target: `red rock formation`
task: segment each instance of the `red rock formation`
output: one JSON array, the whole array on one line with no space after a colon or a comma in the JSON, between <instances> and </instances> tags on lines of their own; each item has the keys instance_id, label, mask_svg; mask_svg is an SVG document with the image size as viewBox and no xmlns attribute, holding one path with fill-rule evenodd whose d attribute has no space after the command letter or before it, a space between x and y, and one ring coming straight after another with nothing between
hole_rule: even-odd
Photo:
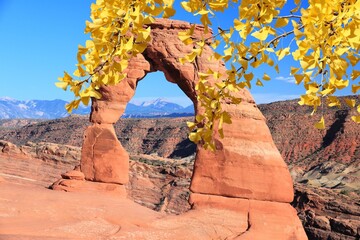
<instances>
[{"instance_id":1,"label":"red rock formation","mask_svg":"<svg viewBox=\"0 0 360 240\"><path fill-rule=\"evenodd\" d=\"M243 90L238 93L243 101L239 106L224 103L222 107L232 115L233 125L224 127L225 139L216 139L218 149L214 152L208 152L198 145L191 185L193 207L212 207L216 201L215 205L221 208L233 208L239 202L243 202L242 212L246 215L252 212L254 225L239 239L262 239L265 235L271 239L287 238L302 239L306 237L295 211L289 204L293 197L293 189L291 177L287 167L273 142L270 132L261 113L255 104L253 99L247 90ZM192 45L185 46L178 38L178 32L190 28L190 23L161 19L151 25L152 31L152 41L143 54L132 59L127 70L127 78L116 86L104 86L100 90L103 97L99 100L93 99L90 120L93 124L85 132L81 162L81 170L87 180L109 183L125 184L128 180L128 167L129 157L117 139L114 130L113 124L119 119L135 92L138 81L142 80L148 72L162 71L168 81L176 83L182 90L194 103L196 114L204 111L198 102L195 87L198 80L197 71L205 72L209 69L222 73L226 71L224 63L220 61L209 61L212 51L210 47L206 46L201 57L197 58L197 64L188 63L181 65L178 60L193 49ZM197 26L193 37L200 39L204 27ZM263 231L266 225L269 231ZM272 219L270 215L278 215Z\"/></svg>"}]
</instances>

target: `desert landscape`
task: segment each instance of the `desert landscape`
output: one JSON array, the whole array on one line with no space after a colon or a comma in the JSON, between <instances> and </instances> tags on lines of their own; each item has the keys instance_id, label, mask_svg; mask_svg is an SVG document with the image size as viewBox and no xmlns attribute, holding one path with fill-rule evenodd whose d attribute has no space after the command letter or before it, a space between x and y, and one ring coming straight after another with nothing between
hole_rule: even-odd
<instances>
[{"instance_id":1,"label":"desert landscape","mask_svg":"<svg viewBox=\"0 0 360 240\"><path fill-rule=\"evenodd\" d=\"M121 119L115 124L116 133L121 143L130 154L130 180L126 187L128 199L144 207L140 208L124 198L122 191L111 191L100 196L91 194L91 186L82 192L74 192L71 185L63 187L67 192L55 192L48 189L52 183L58 180L64 174L80 164L82 134L89 124L87 116L74 115L66 118L46 121L32 120L1 120L0 166L1 172L1 231L3 239L30 239L58 237L81 238L115 239L117 228L126 222L127 227L147 228L148 221L186 213L192 208L189 203L190 187L196 146L188 140L186 122L192 118ZM338 116L348 109L327 109L324 116L338 131L327 138L330 132L320 132L312 127L312 118L306 114L306 109L297 105L296 101L283 101L259 106L266 118L276 144L287 163L294 181L295 194L292 204L296 209L309 239L358 239L360 222L359 164L359 126L349 120L348 116L338 125ZM194 228L202 229L207 233L191 232L195 235L209 240L213 230L224 233L224 229L220 229L201 225L201 213L196 217L191 217ZM187 227L181 225L184 220L174 221L177 231ZM126 210L126 217L113 222L107 220L117 217ZM53 213L54 222L50 224L41 222L47 219ZM294 129L294 133L282 131L284 126L289 130ZM229 221L235 221L237 216L229 216ZM143 232L144 239L151 239L147 233ZM129 203L134 209L122 208ZM41 225L37 226L31 225L31 221ZM60 207L62 216L57 215ZM324 145L324 139L331 144ZM80 212L79 207L87 213ZM213 211L214 220L217 213ZM189 235L183 239L191 239ZM120 198L121 202L113 200ZM110 217L105 212L111 212ZM195 219L200 220L194 224ZM41 229L43 223L46 227Z\"/></svg>"},{"instance_id":2,"label":"desert landscape","mask_svg":"<svg viewBox=\"0 0 360 240\"><path fill-rule=\"evenodd\" d=\"M228 31L217 26L217 32L208 27L213 25L208 16L213 10L223 12L229 7L229 1L181 2L182 9L200 17L202 25L170 19L176 12L173 6L174 1L131 1L130 5L120 1L98 1L91 5L91 22L87 21L85 31L91 37L84 46L78 45L77 68L73 74L65 72L55 84L58 88L72 91L75 97L73 101L55 100L18 100L5 97L0 99L0 239L169 239L306 240L360 240L360 135L359 96L336 97L337 91L351 86L354 95L360 86L342 78L346 77L354 81L360 76L359 70L349 70L358 63L356 14L359 6L354 3L321 4L311 2L304 10L302 3L295 2L296 8L290 11L290 15L278 15L286 2L248 4L245 0L239 5L237 18L232 19ZM147 75L161 71L166 80L178 87L192 105L182 106L159 99L138 105L131 103L140 83ZM257 79L255 85L262 86L272 78L294 84L304 83L305 93L301 99L258 104L250 91L252 79ZM274 63L291 54L301 67L290 67L290 77L278 75L280 66ZM283 38L292 35L300 50L294 51ZM57 107L64 105L69 112L76 108L79 113L70 115ZM288 23L292 20L293 30L284 30ZM225 44L223 56L216 48ZM268 64L258 73L255 69L262 64ZM235 30L239 35L237 41L232 35ZM289 99L287 92L282 89L285 99ZM325 103L338 107L327 108ZM152 18L161 14L165 18ZM272 40L264 41L271 35Z\"/></svg>"}]
</instances>

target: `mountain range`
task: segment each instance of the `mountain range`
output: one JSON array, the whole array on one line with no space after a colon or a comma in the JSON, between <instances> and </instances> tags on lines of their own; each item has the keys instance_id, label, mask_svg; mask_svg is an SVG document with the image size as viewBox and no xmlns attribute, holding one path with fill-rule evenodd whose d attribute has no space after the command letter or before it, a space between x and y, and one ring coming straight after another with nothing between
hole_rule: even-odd
<instances>
[{"instance_id":1,"label":"mountain range","mask_svg":"<svg viewBox=\"0 0 360 240\"><path fill-rule=\"evenodd\" d=\"M65 117L69 115L65 109L66 101L58 99L54 100L33 100L23 101L5 97L0 98L0 119L53 119ZM175 103L170 102L165 99L160 98L153 100L140 103L141 104L128 103L126 110L122 117L125 118L146 118L169 117L191 116L194 115L194 110L193 105L186 107L181 106ZM79 108L73 111L73 114L85 115L90 113L90 106L79 106Z\"/></svg>"}]
</instances>

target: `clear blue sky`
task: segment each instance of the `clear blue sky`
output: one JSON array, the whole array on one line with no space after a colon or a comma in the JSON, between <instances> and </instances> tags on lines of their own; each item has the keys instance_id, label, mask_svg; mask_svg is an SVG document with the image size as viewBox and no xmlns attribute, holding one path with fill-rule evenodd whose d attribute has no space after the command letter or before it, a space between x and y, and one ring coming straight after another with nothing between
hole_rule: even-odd
<instances>
[{"instance_id":1,"label":"clear blue sky","mask_svg":"<svg viewBox=\"0 0 360 240\"><path fill-rule=\"evenodd\" d=\"M71 72L75 69L77 46L85 42L88 37L84 34L85 22L90 16L90 5L94 0L59 0L55 1L39 0L0 0L0 28L1 32L0 43L0 97L6 96L20 100L41 99L51 100L56 99L72 100L72 94L55 87L54 83L64 70ZM262 88L255 86L251 91L258 103L295 98L304 91L294 84L289 77L289 60L280 65L283 70L280 75L273 72L268 72L273 79ZM166 81L162 73L158 72L148 75L139 85L135 97L139 101L163 97L184 105L190 104L190 102L177 86ZM231 11L215 20L226 24L232 20ZM182 11L176 19L195 21L192 17ZM254 74L262 77L261 71ZM175 3L179 5L180 0Z\"/></svg>"}]
</instances>

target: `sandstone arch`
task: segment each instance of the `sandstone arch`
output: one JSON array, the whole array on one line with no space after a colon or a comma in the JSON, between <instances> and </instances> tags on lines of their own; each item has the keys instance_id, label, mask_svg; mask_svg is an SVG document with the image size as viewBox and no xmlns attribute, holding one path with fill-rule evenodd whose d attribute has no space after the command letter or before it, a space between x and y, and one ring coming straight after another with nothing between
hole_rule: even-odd
<instances>
[{"instance_id":1,"label":"sandstone arch","mask_svg":"<svg viewBox=\"0 0 360 240\"><path fill-rule=\"evenodd\" d=\"M273 142L271 135L264 118L247 89L239 92L243 100L239 106L227 104L223 106L232 115L233 123L224 127L225 139L218 139L218 150L214 153L207 151L198 146L193 175L190 189L192 193L190 202L196 207L208 206L240 210L252 215L252 231L247 232L247 239L260 239L257 234L266 234L263 228L279 232L281 238L271 239L284 239L293 236L289 239L302 239L306 238L300 222L297 217L295 211L289 204L293 198L293 187L291 178L287 167ZM168 81L176 83L194 103L196 113L202 111L201 105L197 104L195 86L197 79L196 71L205 71L209 68L222 72L226 70L223 62L209 61L208 58L212 52L208 46L205 50L202 57L197 60L197 66L190 64L181 65L177 60L186 53L191 51L192 46L184 46L178 38L178 32L190 28L190 23L161 19L152 24L152 41L143 54L131 60L127 72L127 78L116 86L107 86L100 88L103 98L99 100L93 100L90 119L92 125L85 130L81 162L81 170L85 176L86 180L105 183L126 184L128 180L129 156L116 137L113 124L119 119L136 90L137 83L146 76L148 72L162 71ZM200 25L195 28L195 35L200 36L203 29ZM279 218L274 218L274 214L281 211Z\"/></svg>"},{"instance_id":2,"label":"sandstone arch","mask_svg":"<svg viewBox=\"0 0 360 240\"><path fill-rule=\"evenodd\" d=\"M86 130L82 154L81 168L87 180L111 183L126 184L128 177L127 165L129 156L116 139L112 125L119 119L136 90L137 82L143 79L148 72L162 71L168 81L176 83L193 102L197 113L203 109L197 104L195 86L197 79L196 70L205 71L209 68L223 72L226 70L222 62L210 62L208 58L212 51L208 47L197 63L198 67L188 63L183 66L176 60L191 50L192 46L184 46L178 38L176 33L190 27L188 23L176 21L161 20L152 25L152 42L142 55L132 59L127 70L128 77L118 85L114 87L104 87L100 90L104 97L100 100L93 100L90 121L94 124ZM286 166L273 142L263 116L257 108L251 96L247 90L243 90L240 94L244 101L239 106L227 105L223 107L229 110L233 118L233 124L225 127L225 138L218 141L222 148L215 153L211 153L198 147L194 173L192 181L191 190L196 193L284 202L291 202L293 195L291 178ZM194 32L200 36L203 27L198 26Z\"/></svg>"}]
</instances>

